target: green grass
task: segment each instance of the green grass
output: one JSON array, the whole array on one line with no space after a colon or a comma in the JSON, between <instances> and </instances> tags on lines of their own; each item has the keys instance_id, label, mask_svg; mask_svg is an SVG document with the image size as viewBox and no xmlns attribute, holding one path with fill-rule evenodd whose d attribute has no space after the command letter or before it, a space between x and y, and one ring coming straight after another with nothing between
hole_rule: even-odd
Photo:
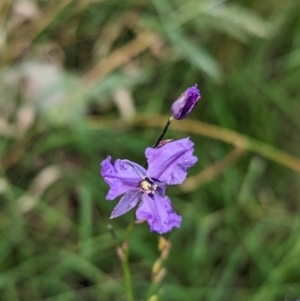
<instances>
[{"instance_id":1,"label":"green grass","mask_svg":"<svg viewBox=\"0 0 300 301\"><path fill-rule=\"evenodd\" d=\"M21 13L16 14L16 2L5 0L0 6L0 216L0 300L10 301L129 300L122 265L117 250L128 235L129 267L134 300L280 301L300 299L300 214L299 149L300 141L299 104L300 86L300 7L298 1L213 1L209 0L141 1L37 1L38 13L24 21ZM125 158L143 164L145 147L152 146L160 133L165 115L169 115L172 102L187 88L197 83L203 97L188 119L171 124L166 138L180 139L189 135L194 142L198 162L188 175L208 175L208 181L197 182L189 191L179 186L168 187L168 194L175 208L183 217L182 227L164 236L171 244L170 252L158 270L165 268L166 276L155 284L157 274L151 270L162 254L158 249L158 235L150 232L147 224L135 225L130 234L126 230L134 216L134 211L113 220L108 220L116 201L105 201L108 187L99 174L99 164L108 154L114 158ZM228 129L246 142L240 154L226 165L221 162L234 148L235 143L224 129ZM129 97L129 103L121 110L116 99L125 102L125 96L118 96L120 91ZM134 106L137 118L126 120L130 104ZM205 131L205 124L216 125L216 137ZM110 223L114 228L116 239L107 228ZM32 92L31 79L40 87ZM206 173L209 167L214 171L212 176ZM213 165L219 162L220 170ZM150 122L145 115L152 115Z\"/></svg>"}]
</instances>

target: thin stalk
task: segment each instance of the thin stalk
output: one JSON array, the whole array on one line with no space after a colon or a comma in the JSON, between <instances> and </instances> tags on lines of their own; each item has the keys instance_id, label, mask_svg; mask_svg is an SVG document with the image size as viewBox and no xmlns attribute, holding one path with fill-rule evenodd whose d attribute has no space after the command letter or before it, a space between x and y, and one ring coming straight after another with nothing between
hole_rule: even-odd
<instances>
[{"instance_id":1,"label":"thin stalk","mask_svg":"<svg viewBox=\"0 0 300 301\"><path fill-rule=\"evenodd\" d=\"M125 282L125 287L126 291L127 301L134 301L133 293L132 290L132 286L130 270L129 265L129 246L128 242L129 238L134 226L134 221L132 221L128 226L126 231L125 240L123 247L124 257L122 261L122 265Z\"/></svg>"},{"instance_id":2,"label":"thin stalk","mask_svg":"<svg viewBox=\"0 0 300 301\"><path fill-rule=\"evenodd\" d=\"M171 116L168 120L162 132L156 142L153 146L153 148L156 148L162 140L165 134L168 129L168 128L171 123L173 119L173 116Z\"/></svg>"},{"instance_id":3,"label":"thin stalk","mask_svg":"<svg viewBox=\"0 0 300 301\"><path fill-rule=\"evenodd\" d=\"M129 262L128 260L129 256L128 247L125 251L124 249L124 259L122 263L123 272L124 276L126 293L127 299L129 301L134 301L132 289L131 276L129 266Z\"/></svg>"},{"instance_id":4,"label":"thin stalk","mask_svg":"<svg viewBox=\"0 0 300 301\"><path fill-rule=\"evenodd\" d=\"M116 246L117 252L117 254L121 262L124 278L124 282L127 299L127 301L134 301L132 289L131 274L130 275L129 260L129 247L128 240L134 225L134 221L132 221L128 226L126 231L125 240L121 248L112 225L108 225L107 228L110 232L113 240Z\"/></svg>"}]
</instances>

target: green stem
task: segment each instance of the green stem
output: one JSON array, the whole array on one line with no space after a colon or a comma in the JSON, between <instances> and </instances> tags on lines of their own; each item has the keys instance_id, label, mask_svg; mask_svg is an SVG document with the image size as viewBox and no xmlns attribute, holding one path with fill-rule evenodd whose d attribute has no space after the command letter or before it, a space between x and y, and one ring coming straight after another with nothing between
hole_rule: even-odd
<instances>
[{"instance_id":1,"label":"green stem","mask_svg":"<svg viewBox=\"0 0 300 301\"><path fill-rule=\"evenodd\" d=\"M129 246L128 241L134 225L134 221L132 221L128 226L126 231L124 243L122 247L120 245L112 225L108 225L107 228L110 232L113 240L116 246L117 252L117 253L121 262L124 276L125 287L127 299L127 301L134 301L132 289L131 278L130 270L129 265Z\"/></svg>"},{"instance_id":2,"label":"green stem","mask_svg":"<svg viewBox=\"0 0 300 301\"><path fill-rule=\"evenodd\" d=\"M133 295L132 288L131 277L130 272L128 259L129 255L128 249L124 251L124 260L122 264L123 271L124 275L125 285L127 300L128 301L132 301L134 300Z\"/></svg>"},{"instance_id":3,"label":"green stem","mask_svg":"<svg viewBox=\"0 0 300 301\"><path fill-rule=\"evenodd\" d=\"M133 221L128 225L125 236L125 240L124 244L125 244L123 248L124 256L122 263L123 272L124 276L127 301L134 301L133 293L132 288L131 276L130 272L129 263L129 243L128 243L130 235L133 229L134 225L134 221Z\"/></svg>"}]
</instances>

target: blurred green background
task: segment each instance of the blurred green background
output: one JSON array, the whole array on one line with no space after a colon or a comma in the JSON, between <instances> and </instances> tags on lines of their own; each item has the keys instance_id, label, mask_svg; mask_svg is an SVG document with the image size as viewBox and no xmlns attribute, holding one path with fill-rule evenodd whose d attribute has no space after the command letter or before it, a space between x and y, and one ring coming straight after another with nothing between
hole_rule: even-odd
<instances>
[{"instance_id":1,"label":"blurred green background","mask_svg":"<svg viewBox=\"0 0 300 301\"><path fill-rule=\"evenodd\" d=\"M56 1L2 0L0 6L0 219L0 300L10 301L127 300L121 263L116 252L116 242L107 229L109 222L113 227L119 244L123 243L127 227L134 215L133 211L114 220L108 220L116 202L105 201L108 187L99 174L99 163L108 155L144 163L144 150L156 140L170 111L171 104L186 88L197 83L203 97L194 111L186 120L173 122L166 138L180 139L189 135L194 142L198 163L190 171L188 180L181 186L169 187L167 192L175 208L183 217L182 227L164 236L172 246L159 277L151 269L161 253L158 249L158 234L149 232L148 224L135 225L129 239L129 262L135 300L279 301L300 299L300 166L300 101L300 2L296 0L278 1L172 0L132 1L106 0L62 0Z\"/></svg>"}]
</instances>

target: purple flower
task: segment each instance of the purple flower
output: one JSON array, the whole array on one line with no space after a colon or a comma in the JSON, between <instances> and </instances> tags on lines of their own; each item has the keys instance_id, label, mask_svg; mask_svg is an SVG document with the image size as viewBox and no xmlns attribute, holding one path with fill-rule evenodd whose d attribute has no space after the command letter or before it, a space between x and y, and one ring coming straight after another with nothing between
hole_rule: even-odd
<instances>
[{"instance_id":1,"label":"purple flower","mask_svg":"<svg viewBox=\"0 0 300 301\"><path fill-rule=\"evenodd\" d=\"M193 156L193 143L187 138L168 143L160 148L147 148L145 153L148 164L148 170L136 163L126 160L117 159L113 164L109 155L101 164L101 173L107 183L111 187L106 197L107 200L112 200L121 195L123 195L119 202L112 212L111 218L115 218L124 214L137 205L140 200L136 213L137 220L147 220L150 226L150 230L161 234L170 231L174 227L179 227L181 222L181 216L174 212L169 198L165 194L166 186L180 184L185 180L187 173L187 169L194 165L198 161L197 157Z\"/></svg>"},{"instance_id":2,"label":"purple flower","mask_svg":"<svg viewBox=\"0 0 300 301\"><path fill-rule=\"evenodd\" d=\"M188 88L173 104L171 109L172 111L173 117L178 120L183 119L188 115L189 115L194 108L201 96L196 84L195 86Z\"/></svg>"}]
</instances>

